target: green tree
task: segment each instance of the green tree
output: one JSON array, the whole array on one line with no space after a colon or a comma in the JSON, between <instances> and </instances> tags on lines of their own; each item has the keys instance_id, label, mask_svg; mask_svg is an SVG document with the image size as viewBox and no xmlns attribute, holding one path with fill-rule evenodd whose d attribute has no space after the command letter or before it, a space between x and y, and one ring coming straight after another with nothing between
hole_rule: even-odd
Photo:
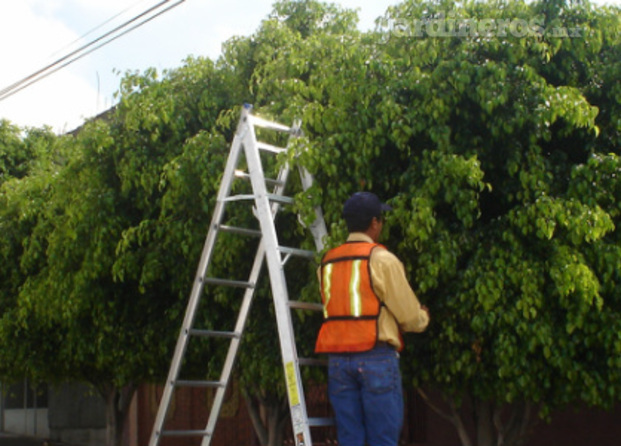
<instances>
[{"instance_id":1,"label":"green tree","mask_svg":"<svg viewBox=\"0 0 621 446\"><path fill-rule=\"evenodd\" d=\"M620 401L619 233L620 61L619 10L594 7L586 2L468 2L409 0L390 8L371 33L356 30L356 13L310 0L280 1L254 35L229 40L219 61L188 59L181 68L163 73L127 73L122 81L118 106L104 119L87 124L77 136L59 141L65 155L51 168L34 170L15 128L0 126L3 180L0 226L10 236L0 244L3 256L1 300L11 303L0 324L0 340L7 345L19 334L27 345L45 345L42 355L26 359L26 351L0 347L6 361L24 360L24 371L45 380L52 376L90 381L109 402L110 446L118 441L126 402L139 381L161 381L167 370L238 114L237 105L250 101L261 114L284 121L302 117L307 151L288 159L314 172L317 185L307 194L298 194L297 209L309 220L311 204L321 204L330 227L330 244L341 242L347 233L340 216L342 202L355 190L368 189L389 200L395 209L387 223L386 244L402 258L420 299L431 308L433 321L428 333L411 338L402 361L408 381L419 388L436 388L447 403L428 402L455 425L463 445L518 445L534 419L561 407L580 402L606 408ZM284 380L277 350L275 328L267 283L261 284L240 357L239 377L262 444L279 445L286 416ZM198 318L208 328L222 328L236 311L234 296L215 288L207 294L210 310ZM215 263L221 271L248 266L246 242L228 238ZM293 266L291 295L318 299L313 268ZM209 344L199 351L189 372L219 371L220 352ZM303 236L294 214L284 214L283 229L297 243ZM299 334L311 350L317 321L311 321ZM254 220L248 212L231 215L241 224ZM261 405L270 414L265 425L257 415ZM474 419L475 437L463 427Z\"/></svg>"},{"instance_id":2,"label":"green tree","mask_svg":"<svg viewBox=\"0 0 621 446\"><path fill-rule=\"evenodd\" d=\"M312 45L280 51L288 56L273 59L265 70L264 85L271 95L281 85L281 96L294 96L293 103L302 110L311 147L303 161L321 184L319 195L327 215L340 228L333 231L337 240L345 235L337 216L342 202L354 189L367 188L393 200L388 243L403 259L422 300L430 306L434 321L428 333L415 340L403 358L412 383L438 388L448 402L444 408L430 400L431 405L456 426L463 445L521 444L536 416L547 416L552 409L580 402L607 408L619 401L618 358L619 307L617 261L618 232L616 168L619 145L618 110L619 10L595 8L588 3L456 2L407 1L391 9L371 35L347 39L345 46L321 46L325 59L317 58ZM475 438L465 429L467 405L476 428ZM302 60L322 60L321 68L313 72ZM562 36L577 30L579 37Z\"/></svg>"},{"instance_id":3,"label":"green tree","mask_svg":"<svg viewBox=\"0 0 621 446\"><path fill-rule=\"evenodd\" d=\"M53 337L48 337L47 333L34 330L28 338L16 322L19 317L18 293L20 289L30 276L38 273L45 267L44 254L46 247L45 241L35 228L45 226L44 207L51 194L53 178L64 164L68 153L62 141L46 129L28 129L22 130L4 120L0 124L0 229L3 235L0 241L0 309L0 375L5 380L16 380L28 376L38 380L38 366L50 359L49 352L53 350Z\"/></svg>"},{"instance_id":4,"label":"green tree","mask_svg":"<svg viewBox=\"0 0 621 446\"><path fill-rule=\"evenodd\" d=\"M67 148L65 162L59 169L44 171L5 184L6 207L1 222L17 234L3 246L3 254L14 259L15 270L1 270L16 277L13 285L3 283L2 292L12 299L13 309L3 312L3 364L21 364L12 370L39 380L77 380L91 383L107 404L108 445L119 445L124 422L135 388L139 383L161 378L166 372L185 301L188 273L185 257L205 228L201 208L208 212L216 178L204 177L191 185L194 189L202 180L205 188L198 196L182 197L192 202L193 217L180 222L166 218L166 206L181 208L181 203L161 204L171 198L164 188L171 177L175 160L189 154L196 174L202 175L218 167L219 146L224 141L215 131L212 144L217 149L209 152L209 135L199 131L214 126L230 91L225 79L210 61L190 59L181 69L168 72L161 81L151 69L143 74L128 73L122 81L119 105L104 118L86 124L75 136L61 139ZM191 240L182 238L192 231ZM14 146L16 138L7 138ZM183 288L183 301L178 295Z\"/></svg>"}]
</instances>

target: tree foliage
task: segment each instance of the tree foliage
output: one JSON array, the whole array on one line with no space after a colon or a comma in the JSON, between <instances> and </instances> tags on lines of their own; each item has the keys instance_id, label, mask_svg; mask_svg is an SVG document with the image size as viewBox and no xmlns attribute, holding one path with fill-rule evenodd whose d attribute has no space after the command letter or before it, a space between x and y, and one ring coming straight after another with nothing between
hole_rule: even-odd
<instances>
[{"instance_id":1,"label":"tree foliage","mask_svg":"<svg viewBox=\"0 0 621 446\"><path fill-rule=\"evenodd\" d=\"M341 202L353 191L364 187L391 199L390 235L387 242L404 261L422 300L430 306L435 319L428 333L416 341L407 369L415 384L439 387L450 403L442 413L458 427L463 444L519 444L536 414L546 416L552 408L578 402L609 407L620 399L615 358L619 356L617 258L616 168L619 137L617 87L619 43L619 10L595 8L588 3L540 2L406 2L391 8L373 33L317 34L307 36L285 29L288 45L279 47L261 72L258 97L282 98L283 114L301 111L310 149L298 159L315 174L320 186L310 201L320 202L332 227L333 244L346 235L339 218ZM469 438L462 415L455 409L470 398L477 422L477 439ZM507 407L512 417L502 415Z\"/></svg>"},{"instance_id":2,"label":"tree foliage","mask_svg":"<svg viewBox=\"0 0 621 446\"><path fill-rule=\"evenodd\" d=\"M618 79L621 71L620 10L595 7L587 2L407 0L389 9L371 32L359 31L355 12L310 0L279 1L254 34L229 40L217 61L189 57L180 68L163 72L126 73L121 82L117 107L71 136L57 137L42 129L24 133L4 121L0 126L0 241L1 268L0 375L26 374L36 379L81 379L92 383L109 402L110 444L118 441L128 400L138 382L164 379L213 206L241 103L253 103L259 114L284 122L303 119L305 152L287 157L291 165L302 164L315 175L316 183L309 193L298 193L296 208L309 223L312 205L321 204L330 229L329 245L341 242L347 234L340 217L342 202L355 190L373 190L395 208L387 221L385 243L399 255L421 300L431 308L433 322L427 334L410 337L402 363L410 384L439 390L448 404L429 403L457 427L463 445L519 445L533 417L576 402L608 408L619 401L621 356L619 284L621 95ZM239 375L252 413L258 414L258 403L269 409L272 432L255 417L261 442L278 445L285 393L277 342L274 317L266 281L259 288L240 359ZM201 312L198 323L220 330L231 323L238 301L233 294L216 288L207 290L210 311ZM249 268L253 246L231 236L216 253L215 274ZM292 297L317 301L314 267L293 264L289 276ZM211 345L199 350L189 374L219 370L220 351ZM311 246L292 212L278 221L287 243ZM318 320L300 313L302 349L311 351ZM470 437L461 407L473 407L477 437ZM255 221L250 212L233 210L230 217L241 224Z\"/></svg>"}]
</instances>

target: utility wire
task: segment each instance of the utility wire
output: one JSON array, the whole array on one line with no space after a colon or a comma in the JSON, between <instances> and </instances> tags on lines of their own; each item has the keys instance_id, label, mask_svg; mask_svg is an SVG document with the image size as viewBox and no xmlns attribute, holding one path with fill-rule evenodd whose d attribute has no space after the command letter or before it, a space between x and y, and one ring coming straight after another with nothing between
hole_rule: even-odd
<instances>
[{"instance_id":1,"label":"utility wire","mask_svg":"<svg viewBox=\"0 0 621 446\"><path fill-rule=\"evenodd\" d=\"M147 1L148 0L138 0L138 1L119 12L115 14L103 22L93 28L89 30L81 36L57 50L50 56L50 58L55 56L59 54L72 47L79 42L83 41L88 36L92 34L96 31L102 28L124 14L133 9L138 5Z\"/></svg>"},{"instance_id":2,"label":"utility wire","mask_svg":"<svg viewBox=\"0 0 621 446\"><path fill-rule=\"evenodd\" d=\"M24 88L17 88L27 83L30 85L35 82L31 82L31 81L56 66L60 64L93 45L127 26L161 7L171 0L164 0L159 3L111 30L83 46L69 53L52 63L24 78L0 90L0 101L12 95L12 90L17 89L15 92L19 91ZM46 77L45 75L40 78Z\"/></svg>"},{"instance_id":3,"label":"utility wire","mask_svg":"<svg viewBox=\"0 0 621 446\"><path fill-rule=\"evenodd\" d=\"M5 99L67 66L98 49L110 43L145 24L185 2L185 0L179 0L175 3L145 19L128 29L93 47L94 45L122 29L152 13L172 0L164 0L136 16L83 46L71 52L43 68L13 84L0 90L0 101Z\"/></svg>"}]
</instances>

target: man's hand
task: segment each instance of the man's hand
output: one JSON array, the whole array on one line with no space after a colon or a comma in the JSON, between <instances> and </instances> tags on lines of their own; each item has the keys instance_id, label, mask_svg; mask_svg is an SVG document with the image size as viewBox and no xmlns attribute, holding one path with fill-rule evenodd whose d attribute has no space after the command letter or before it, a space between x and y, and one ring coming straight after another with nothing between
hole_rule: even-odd
<instances>
[{"instance_id":1,"label":"man's hand","mask_svg":"<svg viewBox=\"0 0 621 446\"><path fill-rule=\"evenodd\" d=\"M421 310L425 312L426 312L428 318L430 321L430 314L429 310L426 306L422 305L421 306Z\"/></svg>"}]
</instances>

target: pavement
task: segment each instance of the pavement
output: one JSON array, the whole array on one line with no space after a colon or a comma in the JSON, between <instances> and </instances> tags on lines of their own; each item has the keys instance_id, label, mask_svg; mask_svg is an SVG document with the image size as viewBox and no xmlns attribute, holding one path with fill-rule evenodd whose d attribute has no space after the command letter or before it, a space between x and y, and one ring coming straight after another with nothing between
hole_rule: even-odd
<instances>
[{"instance_id":1,"label":"pavement","mask_svg":"<svg viewBox=\"0 0 621 446\"><path fill-rule=\"evenodd\" d=\"M0 446L55 446L55 444L44 439L23 436L0 432Z\"/></svg>"}]
</instances>

